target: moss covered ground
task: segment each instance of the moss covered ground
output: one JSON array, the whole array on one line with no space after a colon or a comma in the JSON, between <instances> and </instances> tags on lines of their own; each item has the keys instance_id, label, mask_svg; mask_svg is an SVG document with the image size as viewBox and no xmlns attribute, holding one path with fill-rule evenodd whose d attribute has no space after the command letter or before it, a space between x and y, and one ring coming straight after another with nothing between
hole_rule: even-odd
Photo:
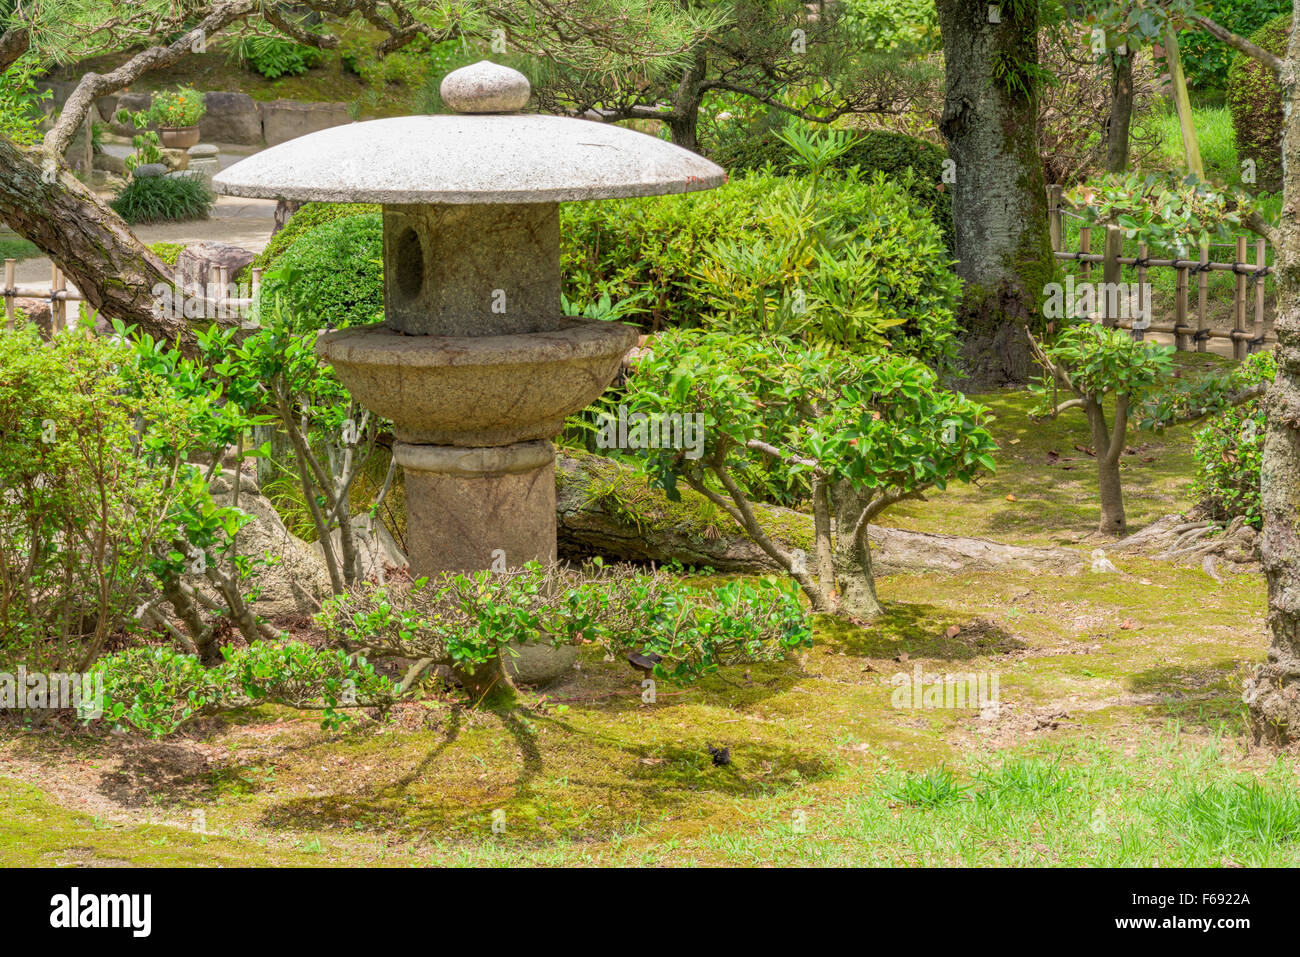
<instances>
[{"instance_id":1,"label":"moss covered ground","mask_svg":"<svg viewBox=\"0 0 1300 957\"><path fill-rule=\"evenodd\" d=\"M588 647L576 672L557 687L522 695L514 707L476 711L433 689L381 722L367 717L341 731L322 731L310 717L270 706L207 721L163 742L110 733L10 729L0 739L0 863L498 864L745 865L794 864L1294 864L1300 861L1300 806L1292 757L1251 748L1244 730L1240 680L1266 649L1264 584L1258 575L1229 576L1221 586L1201 571L1147 558L1114 555L1118 574L985 573L889 577L879 582L887 613L867 627L820 619L815 648L798 661L727 670L683 691L660 688L655 704L641 701L640 674ZM985 396L997 415L1000 472L977 487L956 487L890 514L898 526L1093 549L1096 497L1082 416L1031 425L1026 394ZM1132 528L1189 506L1191 428L1132 438L1124 470ZM910 675L981 673L999 679L999 705L991 708L895 708L896 675ZM729 748L729 762L716 764L711 749Z\"/></svg>"}]
</instances>

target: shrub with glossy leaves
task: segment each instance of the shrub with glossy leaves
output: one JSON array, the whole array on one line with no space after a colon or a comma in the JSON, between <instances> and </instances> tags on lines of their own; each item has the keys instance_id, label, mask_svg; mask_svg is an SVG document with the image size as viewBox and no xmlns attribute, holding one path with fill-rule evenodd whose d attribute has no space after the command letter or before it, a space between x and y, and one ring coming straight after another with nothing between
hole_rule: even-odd
<instances>
[{"instance_id":1,"label":"shrub with glossy leaves","mask_svg":"<svg viewBox=\"0 0 1300 957\"><path fill-rule=\"evenodd\" d=\"M594 640L615 655L631 651L660 656L653 669L656 677L680 684L688 683L731 663L781 659L788 651L811 645L811 633L796 591L775 578L729 582L710 588L695 588L664 572L649 573L626 566L604 566L597 562L581 572L559 566L544 568L536 562L502 573L446 574L405 584L371 585L329 600L316 620L331 641L364 648L377 655L442 660L471 673L508 651L509 643L567 644Z\"/></svg>"},{"instance_id":2,"label":"shrub with glossy leaves","mask_svg":"<svg viewBox=\"0 0 1300 957\"><path fill-rule=\"evenodd\" d=\"M1256 528L1262 527L1260 471L1263 447L1267 429L1267 418L1263 401L1256 399L1244 405L1227 410L1207 423L1196 435L1194 454L1197 469L1192 488L1200 501L1207 506L1215 519L1222 521L1240 517ZM1277 368L1272 353L1258 353L1243 364L1243 378L1258 381L1272 380Z\"/></svg>"},{"instance_id":3,"label":"shrub with glossy leaves","mask_svg":"<svg viewBox=\"0 0 1300 957\"><path fill-rule=\"evenodd\" d=\"M276 703L322 711L322 727L335 730L350 718L344 709L356 706L387 707L395 698L397 689L365 660L339 650L314 648L299 642L259 642L245 648L223 647L223 662L215 668L205 668L195 657L162 647L139 648L111 655L97 662L91 676L102 676L104 685L103 718L117 726L130 726L156 737L172 733L193 718L257 704Z\"/></svg>"},{"instance_id":4,"label":"shrub with glossy leaves","mask_svg":"<svg viewBox=\"0 0 1300 957\"><path fill-rule=\"evenodd\" d=\"M702 421L706 438L701 453L665 442L638 451L652 480L675 498L683 481L724 509L753 540L796 578L816 610L866 617L877 612L866 533L867 525L890 505L952 481L968 481L994 466L992 436L984 426L987 410L959 394L941 388L935 374L920 361L896 354L864 356L778 337L735 336L680 329L658 338L631 378L627 395L628 421L658 422L660 431L675 421ZM820 556L836 552L835 569L783 550L761 526L749 505L755 489L767 484L805 487L813 505L815 545Z\"/></svg>"}]
</instances>

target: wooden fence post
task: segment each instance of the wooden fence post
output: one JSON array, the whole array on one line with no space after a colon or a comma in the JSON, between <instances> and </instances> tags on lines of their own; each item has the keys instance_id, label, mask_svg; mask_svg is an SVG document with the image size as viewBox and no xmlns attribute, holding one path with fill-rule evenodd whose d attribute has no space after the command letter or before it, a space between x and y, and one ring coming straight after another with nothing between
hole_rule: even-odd
<instances>
[{"instance_id":1,"label":"wooden fence post","mask_svg":"<svg viewBox=\"0 0 1300 957\"><path fill-rule=\"evenodd\" d=\"M1209 261L1209 251L1207 247L1202 247L1200 251L1200 260L1201 267L1198 274L1198 319L1196 343L1196 352L1206 353L1208 338L1206 334L1209 330L1208 315L1208 285L1209 271L1206 267Z\"/></svg>"},{"instance_id":2,"label":"wooden fence post","mask_svg":"<svg viewBox=\"0 0 1300 957\"><path fill-rule=\"evenodd\" d=\"M1061 209L1063 188L1059 185L1050 185L1047 187L1048 195L1049 231L1053 253L1062 250L1063 235L1062 230L1062 216Z\"/></svg>"},{"instance_id":3,"label":"wooden fence post","mask_svg":"<svg viewBox=\"0 0 1300 957\"><path fill-rule=\"evenodd\" d=\"M1106 225L1103 270L1103 288L1097 298L1101 306L1104 325L1114 328L1118 326L1122 309L1120 301L1122 276L1122 267L1118 260L1122 252L1122 233L1118 226Z\"/></svg>"},{"instance_id":4,"label":"wooden fence post","mask_svg":"<svg viewBox=\"0 0 1300 957\"><path fill-rule=\"evenodd\" d=\"M1188 324L1188 306L1189 280L1188 269L1185 265L1177 267L1176 284L1176 305L1174 335L1176 350L1185 351L1189 348L1187 330L1191 328Z\"/></svg>"},{"instance_id":5,"label":"wooden fence post","mask_svg":"<svg viewBox=\"0 0 1300 957\"><path fill-rule=\"evenodd\" d=\"M1234 260L1235 278L1234 306L1233 349L1234 359L1243 360L1248 353L1247 335L1245 325L1247 286L1247 276L1244 270L1247 252L1247 239L1243 236L1239 236L1236 241L1236 247Z\"/></svg>"},{"instance_id":6,"label":"wooden fence post","mask_svg":"<svg viewBox=\"0 0 1300 957\"><path fill-rule=\"evenodd\" d=\"M1265 283L1266 277L1263 271L1267 268L1267 241L1260 237L1256 242L1255 267L1255 298L1253 332L1252 341L1249 345L1248 352L1254 352L1262 348L1262 341L1265 335Z\"/></svg>"},{"instance_id":7,"label":"wooden fence post","mask_svg":"<svg viewBox=\"0 0 1300 957\"><path fill-rule=\"evenodd\" d=\"M16 260L7 258L4 262L4 309L7 328L14 329L16 305L14 296L16 269Z\"/></svg>"},{"instance_id":8,"label":"wooden fence post","mask_svg":"<svg viewBox=\"0 0 1300 957\"><path fill-rule=\"evenodd\" d=\"M1089 224L1085 222L1081 225L1080 238L1080 252L1085 255L1091 254L1091 229ZM1086 260L1081 260L1081 272L1084 282L1091 282L1092 264Z\"/></svg>"},{"instance_id":9,"label":"wooden fence post","mask_svg":"<svg viewBox=\"0 0 1300 957\"><path fill-rule=\"evenodd\" d=\"M66 280L57 264L52 264L51 295L51 335L67 330L66 301L56 295L60 292L66 291Z\"/></svg>"}]
</instances>

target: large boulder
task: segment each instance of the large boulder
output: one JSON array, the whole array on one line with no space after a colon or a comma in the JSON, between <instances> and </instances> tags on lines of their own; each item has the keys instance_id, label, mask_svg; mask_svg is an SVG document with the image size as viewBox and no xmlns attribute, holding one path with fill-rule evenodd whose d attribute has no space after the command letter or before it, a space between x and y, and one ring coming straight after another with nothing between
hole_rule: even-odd
<instances>
[{"instance_id":1,"label":"large boulder","mask_svg":"<svg viewBox=\"0 0 1300 957\"><path fill-rule=\"evenodd\" d=\"M177 260L177 269L183 284L187 286L193 283L205 288L210 278L214 266L225 266L231 280L255 258L254 253L241 247L215 241L210 241L189 246L180 253Z\"/></svg>"},{"instance_id":2,"label":"large boulder","mask_svg":"<svg viewBox=\"0 0 1300 957\"><path fill-rule=\"evenodd\" d=\"M263 134L267 145L272 146L321 130L351 123L353 119L348 112L347 104L339 102L325 102L305 103L289 100L275 100L261 104ZM330 158L322 157L324 163Z\"/></svg>"},{"instance_id":3,"label":"large boulder","mask_svg":"<svg viewBox=\"0 0 1300 957\"><path fill-rule=\"evenodd\" d=\"M147 111L152 103L152 93L144 92L127 92L119 95L115 105L114 116L118 110L125 110L131 113ZM140 132L133 125L120 123L115 120L111 115L108 119L110 130L115 134L127 137L133 137Z\"/></svg>"},{"instance_id":4,"label":"large boulder","mask_svg":"<svg viewBox=\"0 0 1300 957\"><path fill-rule=\"evenodd\" d=\"M361 578L366 581L383 582L396 571L409 571L409 560L384 525L365 514L352 516L353 536L358 548L361 569ZM334 529L331 537L335 555L341 556L341 529ZM318 542L311 545L323 565L324 559L322 546Z\"/></svg>"},{"instance_id":5,"label":"large boulder","mask_svg":"<svg viewBox=\"0 0 1300 957\"><path fill-rule=\"evenodd\" d=\"M261 145L263 141L262 117L256 102L245 93L230 91L212 91L205 94L206 113L199 122L201 136L204 141L245 145Z\"/></svg>"},{"instance_id":6,"label":"large boulder","mask_svg":"<svg viewBox=\"0 0 1300 957\"><path fill-rule=\"evenodd\" d=\"M237 508L253 517L241 530L236 539L237 552L252 559L261 559L269 555L276 561L256 568L251 585L261 591L251 606L254 612L271 620L311 616L318 610L321 602L331 594L329 577L323 561L312 546L289 532L270 501L261 495L252 477L241 473L241 485ZM233 504L233 482L236 472L230 471L218 476L211 485L213 500L219 507ZM205 579L197 575L189 575L185 581L211 597L216 597Z\"/></svg>"}]
</instances>

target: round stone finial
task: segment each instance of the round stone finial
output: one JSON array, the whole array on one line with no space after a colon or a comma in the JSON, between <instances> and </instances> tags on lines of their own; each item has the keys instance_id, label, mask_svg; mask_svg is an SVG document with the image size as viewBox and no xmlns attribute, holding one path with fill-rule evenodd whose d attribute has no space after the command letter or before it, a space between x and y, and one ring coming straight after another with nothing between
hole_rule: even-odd
<instances>
[{"instance_id":1,"label":"round stone finial","mask_svg":"<svg viewBox=\"0 0 1300 957\"><path fill-rule=\"evenodd\" d=\"M515 112L526 106L531 96L531 88L528 78L517 70L484 60L451 72L441 81L440 92L444 103L455 112L465 114L502 113Z\"/></svg>"}]
</instances>

